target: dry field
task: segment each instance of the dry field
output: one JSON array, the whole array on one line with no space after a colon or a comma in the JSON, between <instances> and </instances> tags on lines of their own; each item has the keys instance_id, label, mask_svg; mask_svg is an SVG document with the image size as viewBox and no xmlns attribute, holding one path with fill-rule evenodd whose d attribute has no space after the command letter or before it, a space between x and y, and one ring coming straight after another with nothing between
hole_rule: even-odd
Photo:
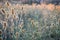
<instances>
[{"instance_id":1,"label":"dry field","mask_svg":"<svg viewBox=\"0 0 60 40\"><path fill-rule=\"evenodd\" d=\"M12 4L7 2L3 5L0 5L0 40L60 40L60 5L48 4L49 5L43 4L38 5L40 4L37 5L35 4L30 5L26 4L25 5L21 4Z\"/></svg>"}]
</instances>

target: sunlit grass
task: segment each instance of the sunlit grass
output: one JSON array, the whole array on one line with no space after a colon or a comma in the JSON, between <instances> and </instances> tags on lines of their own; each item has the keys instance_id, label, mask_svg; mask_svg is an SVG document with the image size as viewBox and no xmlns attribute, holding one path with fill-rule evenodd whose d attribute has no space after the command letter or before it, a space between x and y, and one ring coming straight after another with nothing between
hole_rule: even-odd
<instances>
[{"instance_id":1,"label":"sunlit grass","mask_svg":"<svg viewBox=\"0 0 60 40\"><path fill-rule=\"evenodd\" d=\"M1 11L0 15L3 15L1 16L0 17L0 21L3 21L1 22L0 23L2 24L0 25L4 25L0 27L3 27L1 29L3 33L0 33L1 34L3 35L1 36L3 39L4 40L4 39L7 40L56 40L54 39L59 40L60 40L59 37L60 39L60 13L59 9L60 11L60 6L58 5L59 6L52 4L47 4L49 5L45 4L40 4L38 5L34 4L30 5L26 4L27 5L19 4L14 5L16 4L11 4L8 2L4 4L5 5L0 8L0 13Z\"/></svg>"}]
</instances>

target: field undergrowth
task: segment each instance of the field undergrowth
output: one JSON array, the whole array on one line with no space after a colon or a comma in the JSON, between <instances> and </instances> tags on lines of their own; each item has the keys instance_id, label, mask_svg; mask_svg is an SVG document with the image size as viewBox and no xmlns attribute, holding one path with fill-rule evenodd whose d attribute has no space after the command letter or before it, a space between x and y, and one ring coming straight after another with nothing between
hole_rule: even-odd
<instances>
[{"instance_id":1,"label":"field undergrowth","mask_svg":"<svg viewBox=\"0 0 60 40\"><path fill-rule=\"evenodd\" d=\"M49 5L43 4L38 5L34 4L30 5L26 4L25 5L19 4L13 4L6 2L8 3L5 3L2 7L0 4L0 40L60 40L60 5L48 4Z\"/></svg>"}]
</instances>

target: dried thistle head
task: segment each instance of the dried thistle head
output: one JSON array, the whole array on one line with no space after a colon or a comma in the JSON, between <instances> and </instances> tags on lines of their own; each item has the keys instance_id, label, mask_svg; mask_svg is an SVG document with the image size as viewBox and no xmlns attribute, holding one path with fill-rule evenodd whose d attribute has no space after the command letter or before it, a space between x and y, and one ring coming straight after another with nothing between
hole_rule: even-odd
<instances>
[{"instance_id":1,"label":"dried thistle head","mask_svg":"<svg viewBox=\"0 0 60 40\"><path fill-rule=\"evenodd\" d=\"M6 6L8 7L9 6L9 2L6 2Z\"/></svg>"},{"instance_id":2,"label":"dried thistle head","mask_svg":"<svg viewBox=\"0 0 60 40\"><path fill-rule=\"evenodd\" d=\"M5 28L6 27L6 23L4 23Z\"/></svg>"},{"instance_id":3,"label":"dried thistle head","mask_svg":"<svg viewBox=\"0 0 60 40\"><path fill-rule=\"evenodd\" d=\"M4 9L0 10L4 13L5 13L5 10Z\"/></svg>"},{"instance_id":4,"label":"dried thistle head","mask_svg":"<svg viewBox=\"0 0 60 40\"><path fill-rule=\"evenodd\" d=\"M6 28L7 26L7 24L4 20L3 22L3 28Z\"/></svg>"},{"instance_id":5,"label":"dried thistle head","mask_svg":"<svg viewBox=\"0 0 60 40\"><path fill-rule=\"evenodd\" d=\"M9 3L7 1L7 6L9 6Z\"/></svg>"},{"instance_id":6,"label":"dried thistle head","mask_svg":"<svg viewBox=\"0 0 60 40\"><path fill-rule=\"evenodd\" d=\"M31 20L32 26L34 26L34 20Z\"/></svg>"},{"instance_id":7,"label":"dried thistle head","mask_svg":"<svg viewBox=\"0 0 60 40\"><path fill-rule=\"evenodd\" d=\"M14 9L12 9L12 16L14 13Z\"/></svg>"}]
</instances>

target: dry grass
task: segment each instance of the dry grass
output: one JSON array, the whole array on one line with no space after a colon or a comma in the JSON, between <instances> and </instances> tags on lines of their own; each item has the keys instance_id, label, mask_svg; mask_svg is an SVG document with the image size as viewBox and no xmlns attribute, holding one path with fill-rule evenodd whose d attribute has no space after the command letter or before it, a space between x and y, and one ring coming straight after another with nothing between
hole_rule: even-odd
<instances>
[{"instance_id":1,"label":"dry grass","mask_svg":"<svg viewBox=\"0 0 60 40\"><path fill-rule=\"evenodd\" d=\"M32 37L33 37L33 39L35 39L36 40L39 39L40 40L40 37L41 37L41 40L42 40L42 36L43 38L45 37L46 38L46 36L49 36L50 37L50 33L49 32L51 31L52 33L56 31L58 26L60 26L56 24L59 21L60 24L60 19L59 19L60 18L60 16L59 16L60 14L57 13L60 13L59 10L60 10L60 6L59 5L58 6L53 4L49 4L47 5L47 4L39 4L40 5L32 4L32 5L25 4L24 6L23 4L17 4L15 5L15 4L11 4L7 2L7 3L4 4L3 8L1 9L2 13L4 13L5 17L6 20L3 21L3 28L4 30L8 28L10 28L10 29L8 29L10 33L12 30L13 36L15 36L15 39L18 39L19 38L19 39L22 38L24 40L23 38L25 38L25 40L27 39L27 40L32 40ZM8 25L9 22L12 22L10 23L11 25L10 26ZM53 39L49 39L49 40L53 40ZM20 35L22 36L20 37ZM56 11L58 11L56 12ZM19 16L19 15L21 15ZM57 18L57 17L59 17ZM9 20L9 22L8 21ZM57 21L57 20L59 20ZM56 28L55 27L56 26ZM43 36L45 36L43 37ZM7 9L8 9L8 10ZM2 17L3 17L3 16ZM54 27L54 28L53 28ZM48 33L47 33L48 32ZM4 34L3 34L4 35ZM9 34L10 35L10 34ZM22 35L21 34L22 34ZM33 36L34 36L34 37Z\"/></svg>"}]
</instances>

